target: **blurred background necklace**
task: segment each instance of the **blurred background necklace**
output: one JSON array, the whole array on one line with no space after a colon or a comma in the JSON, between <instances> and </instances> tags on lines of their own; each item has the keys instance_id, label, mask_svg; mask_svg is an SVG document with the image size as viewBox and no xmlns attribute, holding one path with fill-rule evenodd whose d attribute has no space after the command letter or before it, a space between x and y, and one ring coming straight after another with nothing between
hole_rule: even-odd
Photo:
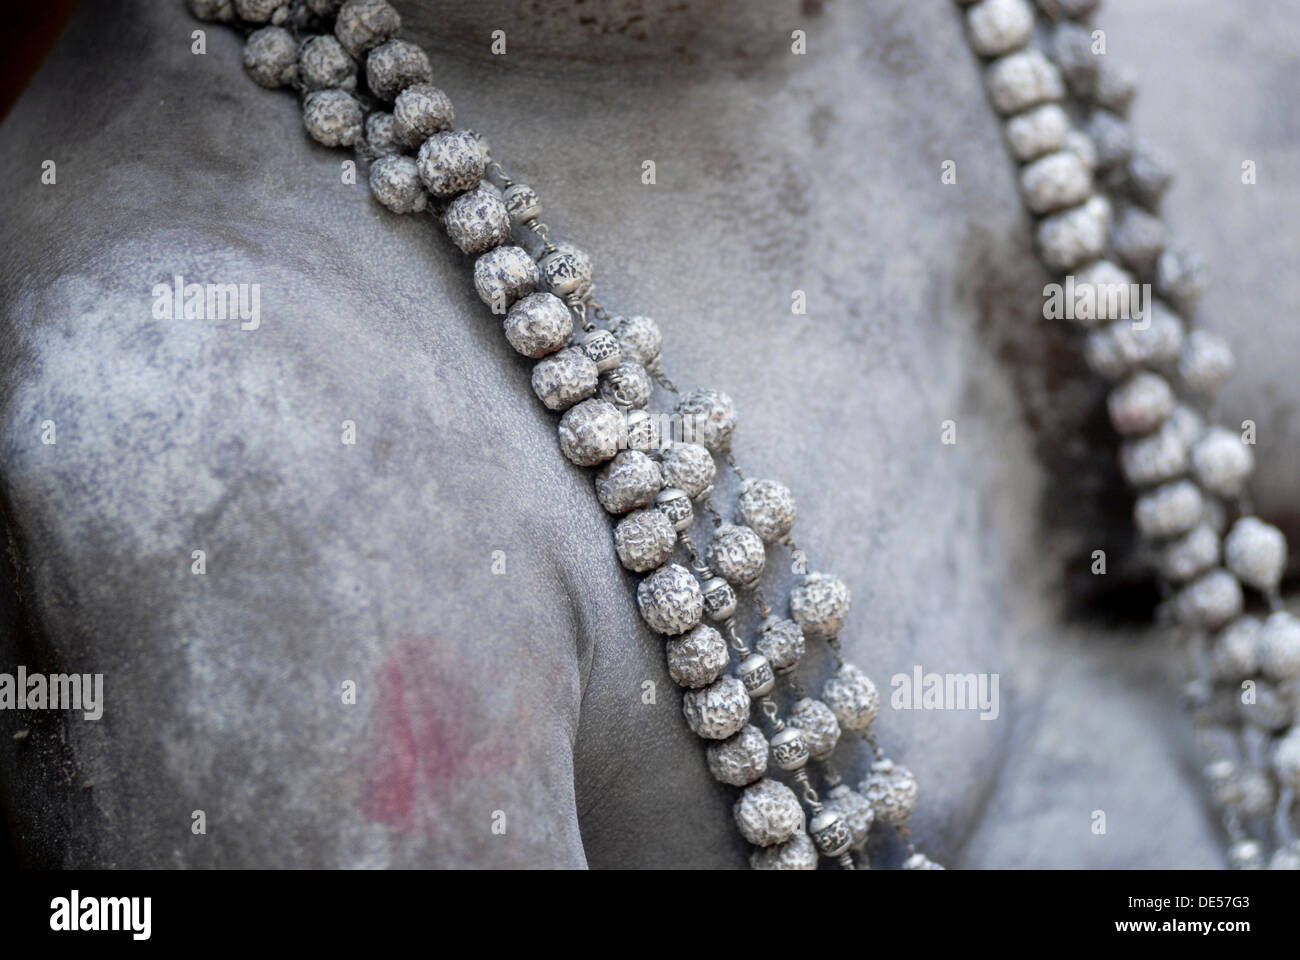
<instances>
[{"instance_id":1,"label":"blurred background necklace","mask_svg":"<svg viewBox=\"0 0 1300 960\"><path fill-rule=\"evenodd\" d=\"M1197 258L1171 242L1158 211L1172 174L1161 156L1134 136L1127 117L1137 89L1130 74L1106 55L1105 34L1090 23L1100 1L1096 0L1003 0L961 1L969 46L983 60L990 102L1004 120L1005 142L1017 163L1023 202L1034 217L1040 260L1061 281L1045 289L1046 317L1055 312L1078 327L1084 357L1096 373L1114 383L1108 398L1109 417L1119 438L1119 469L1136 494L1132 520L1166 598L1159 617L1175 630L1188 681L1185 696L1205 757L1204 774L1228 839L1227 864L1239 869L1300 869L1293 813L1295 792L1300 786L1300 730L1294 725L1300 700L1300 621L1283 607L1278 589L1289 553L1283 532L1255 516L1245 486L1253 470L1254 424L1246 420L1238 430L1212 424L1213 399L1234 366L1230 348L1222 339L1191 324L1204 279Z\"/></svg>"},{"instance_id":2,"label":"blurred background necklace","mask_svg":"<svg viewBox=\"0 0 1300 960\"><path fill-rule=\"evenodd\" d=\"M682 688L683 719L702 740L712 776L739 789L733 813L757 869L812 869L821 857L847 868L867 866L868 840L890 831L902 839L905 869L938 869L913 843L906 829L919 793L911 771L883 755L871 729L881 698L865 671L843 659L839 641L850 608L850 590L836 576L810 570L792 538L796 501L785 484L746 476L731 453L737 413L728 395L710 387L681 392L665 372L660 327L647 316L610 313L596 298L591 258L549 234L537 191L512 179L479 133L456 128L453 104L435 85L426 51L399 36L402 18L385 0L189 0L197 17L234 23L247 33L243 62L255 82L298 91L309 135L326 146L356 148L376 199L397 215L431 212L460 250L473 257L474 287L516 351L534 362L530 381L539 400L558 415L559 448L572 463L595 470L595 495L616 521L613 544L622 566L639 576L636 604L648 627L664 637L668 673ZM971 49L985 60L990 101L1002 117L1044 265L1063 279L1054 309L1082 328L1082 348L1091 368L1116 383L1108 402L1124 475L1137 491L1133 518L1167 593L1163 614L1179 628L1190 678L1187 700L1207 745L1206 773L1230 843L1228 860L1234 867L1300 867L1289 814L1300 777L1300 734L1292 731L1300 666L1300 622L1282 609L1278 590L1287 552L1281 532L1252 515L1243 487L1253 465L1252 436L1206 424L1209 399L1231 370L1231 353L1221 339L1185 323L1202 285L1196 259L1169 244L1156 212L1170 175L1155 153L1136 143L1125 118L1135 90L1126 73L1111 66L1088 23L1094 0L960 0ZM778 613L757 586L771 550L786 550L798 580ZM834 669L812 698L797 673L809 643L825 644ZM870 762L865 777L849 785L830 758L848 736L863 744ZM736 475L740 493L727 520L714 500L719 459ZM656 386L671 399L671 409L651 410ZM1243 586L1251 590L1263 617L1246 613Z\"/></svg>"}]
</instances>

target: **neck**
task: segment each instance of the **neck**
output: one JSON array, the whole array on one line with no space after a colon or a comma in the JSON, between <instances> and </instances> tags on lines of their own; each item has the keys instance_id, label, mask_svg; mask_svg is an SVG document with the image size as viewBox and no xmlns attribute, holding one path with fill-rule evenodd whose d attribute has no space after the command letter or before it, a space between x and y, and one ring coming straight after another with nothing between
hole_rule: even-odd
<instances>
[{"instance_id":1,"label":"neck","mask_svg":"<svg viewBox=\"0 0 1300 960\"><path fill-rule=\"evenodd\" d=\"M627 64L660 62L714 64L748 61L756 63L790 54L791 32L801 29L811 36L825 21L820 0L806 0L796 7L787 0L556 0L523 4L512 0L397 0L405 35L433 50L452 51L517 62L545 59ZM505 32L505 57L491 49L497 30Z\"/></svg>"}]
</instances>

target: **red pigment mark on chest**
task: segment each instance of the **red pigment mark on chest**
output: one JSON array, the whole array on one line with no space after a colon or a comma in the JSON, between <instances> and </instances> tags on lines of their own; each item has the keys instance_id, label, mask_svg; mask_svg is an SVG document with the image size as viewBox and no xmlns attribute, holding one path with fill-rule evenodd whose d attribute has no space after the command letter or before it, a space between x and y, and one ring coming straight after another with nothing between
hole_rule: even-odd
<instances>
[{"instance_id":1,"label":"red pigment mark on chest","mask_svg":"<svg viewBox=\"0 0 1300 960\"><path fill-rule=\"evenodd\" d=\"M391 648L377 674L372 727L359 806L365 818L407 832L421 822L432 828L438 801L467 779L488 775L513 766L518 752L508 733L518 728L519 717L516 711L504 721L491 719L493 704L477 704L455 657L445 660L446 648L431 641L405 638Z\"/></svg>"}]
</instances>

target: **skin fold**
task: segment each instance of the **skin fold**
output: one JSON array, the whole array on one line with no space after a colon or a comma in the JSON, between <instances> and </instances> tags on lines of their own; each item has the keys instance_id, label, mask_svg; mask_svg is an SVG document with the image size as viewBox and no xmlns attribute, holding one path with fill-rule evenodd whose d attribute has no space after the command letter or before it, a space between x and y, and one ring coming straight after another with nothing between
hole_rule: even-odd
<instances>
[{"instance_id":1,"label":"skin fold","mask_svg":"<svg viewBox=\"0 0 1300 960\"><path fill-rule=\"evenodd\" d=\"M194 21L180 2L86 2L0 131L8 188L0 197L0 509L7 537L0 601L0 668L105 674L104 719L0 710L0 800L19 863L95 867L743 867L748 850L729 817L735 791L712 781L663 663L663 642L642 624L588 473L566 462L520 358L471 287L471 265L428 216L393 216L341 173L348 158L308 139L294 95L258 88L243 72L236 32ZM511 175L539 190L551 231L593 255L599 299L612 313L651 314L664 329L666 373L679 385L723 388L741 411L734 453L746 475L784 481L800 504L795 536L814 569L837 573L854 591L844 654L869 672L885 696L876 735L922 784L912 835L932 857L956 867L1219 867L1221 843L1203 797L1169 642L1149 628L1154 591L1135 564L1103 397L1065 328L1041 319L1042 284L1011 161L951 3L515 3L397 3L464 125L482 131ZM1173 157L1179 179L1165 204L1169 222L1215 269L1199 319L1231 340L1243 370L1220 400L1223 422L1258 421L1256 509L1295 537L1297 301L1300 117L1293 98L1295 4L1154 1L1104 15L1111 53L1138 71L1137 130ZM999 674L1000 714L890 709L890 677L924 670ZM259 283L262 324L154 318L152 288L178 274L193 282ZM782 614L792 579L788 552L771 549L762 588ZM842 746L835 763L852 783L865 771L865 751ZM815 692L830 662L814 645L800 677ZM736 479L723 470L715 502L730 516ZM1092 550L1108 551L1107 577L1088 573ZM1258 184L1240 184L1244 159L1259 161ZM507 55L487 52L494 29L507 31ZM808 54L790 54L791 30L807 32ZM45 159L57 161L57 184L39 183ZM191 54L191 31L203 27L207 54ZM957 184L939 182L943 161L957 162ZM956 422L957 443L940 443L943 421Z\"/></svg>"}]
</instances>

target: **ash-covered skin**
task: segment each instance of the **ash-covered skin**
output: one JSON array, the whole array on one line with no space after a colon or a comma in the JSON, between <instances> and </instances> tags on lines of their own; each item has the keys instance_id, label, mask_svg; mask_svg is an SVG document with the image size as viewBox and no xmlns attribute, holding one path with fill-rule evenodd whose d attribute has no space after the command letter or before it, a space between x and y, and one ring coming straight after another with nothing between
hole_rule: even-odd
<instances>
[{"instance_id":1,"label":"ash-covered skin","mask_svg":"<svg viewBox=\"0 0 1300 960\"><path fill-rule=\"evenodd\" d=\"M0 710L0 788L23 861L51 866L746 866L751 852L728 815L736 790L714 780L679 712L660 639L642 624L589 473L566 462L521 358L474 293L463 255L422 217L395 218L338 173L349 152L320 148L303 132L297 98L248 80L236 31L211 25L202 71L184 43L140 43L140 37L186 37L195 24L181 3L84 4L3 126L0 153L7 171L58 161L57 185L21 175L0 200L6 283L0 286L0 484L7 537L0 634L7 664L106 673L105 722ZM1161 644L1096 618L1139 584L1103 392L1077 357L1069 330L1042 321L1042 284L1008 152L954 4L829 4L807 15L819 55L790 56L788 2L604 3L590 26L591 5L411 0L403 36L442 41L437 84L462 103L541 194L554 227L590 246L610 308L656 317L673 381L727 389L745 420L735 454L748 475L780 478L800 501L798 543L860 598L841 644L883 683L896 665L999 671L1016 686L995 723L956 712L884 712L874 725L886 751L917 772L922 792L909 829L927 853L948 866L1219 867L1223 861ZM1244 34L1234 5L1192 0L1108 8L1107 33L1142 54L1134 126L1175 160L1177 182L1164 201L1174 231L1214 269L1197 320L1231 340L1239 370L1221 397L1224 422L1258 421L1254 508L1294 536L1295 358L1295 235L1280 228L1261 246L1258 196L1284 224L1300 218L1300 184L1276 176L1246 189L1204 150L1298 125L1286 70L1294 4L1261 4ZM177 273L192 281L261 283L262 326L152 318L150 288ZM530 39L502 70L480 39L513 16ZM1076 817L1105 798L1111 835L1102 843ZM660 157L657 186L642 185L626 157ZM939 185L937 157L958 158L961 188ZM1107 549L1108 576L1089 575L1087 550ZM768 602L784 599L789 575L769 570ZM382 743L389 758L376 781L362 760ZM193 809L209 811L209 835L187 834ZM940 448L937 424L956 420L959 443ZM1272 140L1277 164L1300 162L1290 142ZM611 150L576 151L574 127ZM457 688L466 694L453 710L425 714ZM808 293L808 315L790 314L792 289ZM843 761L846 783L865 776L861 759ZM340 684L357 680L358 704L341 704ZM640 704L644 680L658 681L657 705ZM57 445L38 442L45 419L57 423ZM356 445L339 443L343 419L356 423ZM207 551L207 574L190 574L195 549ZM507 814L507 834L491 833L492 811ZM742 329L728 303L752 306Z\"/></svg>"}]
</instances>

